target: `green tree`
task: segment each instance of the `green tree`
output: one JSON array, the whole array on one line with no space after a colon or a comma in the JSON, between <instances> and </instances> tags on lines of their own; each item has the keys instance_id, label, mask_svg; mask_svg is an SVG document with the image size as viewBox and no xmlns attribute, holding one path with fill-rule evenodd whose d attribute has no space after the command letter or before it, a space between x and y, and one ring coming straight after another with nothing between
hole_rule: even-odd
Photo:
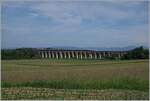
<instances>
[{"instance_id":1,"label":"green tree","mask_svg":"<svg viewBox=\"0 0 150 101\"><path fill-rule=\"evenodd\" d=\"M148 49L144 49L141 45L141 47L136 48L130 51L128 51L128 53L121 58L123 59L148 59L149 57L149 50Z\"/></svg>"}]
</instances>

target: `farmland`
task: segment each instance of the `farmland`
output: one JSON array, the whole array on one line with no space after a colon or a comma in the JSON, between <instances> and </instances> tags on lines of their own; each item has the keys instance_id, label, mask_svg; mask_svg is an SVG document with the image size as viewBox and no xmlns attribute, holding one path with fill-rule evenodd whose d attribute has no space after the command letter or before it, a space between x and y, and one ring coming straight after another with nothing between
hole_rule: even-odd
<instances>
[{"instance_id":1,"label":"farmland","mask_svg":"<svg viewBox=\"0 0 150 101\"><path fill-rule=\"evenodd\" d=\"M29 60L2 60L2 78L1 76L2 82L2 99L37 99L35 98L42 99L148 99L148 87L149 77L148 79L149 71L148 60L110 60L66 60L44 59L37 59L33 60L27 59ZM28 91L34 94L32 96L27 94ZM43 95L38 95L40 91ZM49 95L44 95L46 91ZM17 92L21 92L18 95Z\"/></svg>"}]
</instances>

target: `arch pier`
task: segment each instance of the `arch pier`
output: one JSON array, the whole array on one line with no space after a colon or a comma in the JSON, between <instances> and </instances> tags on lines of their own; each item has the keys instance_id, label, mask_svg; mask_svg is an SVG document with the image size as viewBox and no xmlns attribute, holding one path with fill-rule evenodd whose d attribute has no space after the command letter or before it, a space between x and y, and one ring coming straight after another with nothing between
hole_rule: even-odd
<instances>
[{"instance_id":1,"label":"arch pier","mask_svg":"<svg viewBox=\"0 0 150 101\"><path fill-rule=\"evenodd\" d=\"M120 59L121 57L122 56L126 54L128 52L124 51L102 51L86 50L64 50L54 49L56 50L52 49L42 49L44 50L40 50L39 53L41 58L46 58L61 59L82 59L80 60L85 59L101 59L110 58L114 57L112 58L116 58Z\"/></svg>"}]
</instances>

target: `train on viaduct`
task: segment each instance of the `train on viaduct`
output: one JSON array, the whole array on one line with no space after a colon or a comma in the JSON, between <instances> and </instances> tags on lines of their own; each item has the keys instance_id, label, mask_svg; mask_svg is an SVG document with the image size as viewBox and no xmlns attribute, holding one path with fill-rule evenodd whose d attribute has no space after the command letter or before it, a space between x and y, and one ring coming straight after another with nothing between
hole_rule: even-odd
<instances>
[{"instance_id":1,"label":"train on viaduct","mask_svg":"<svg viewBox=\"0 0 150 101\"><path fill-rule=\"evenodd\" d=\"M74 50L58 49L42 49L40 50L39 51L40 56L41 58L45 58L60 59L101 59L110 58L114 58L119 59L126 54L127 54L127 51L104 51L88 50Z\"/></svg>"}]
</instances>

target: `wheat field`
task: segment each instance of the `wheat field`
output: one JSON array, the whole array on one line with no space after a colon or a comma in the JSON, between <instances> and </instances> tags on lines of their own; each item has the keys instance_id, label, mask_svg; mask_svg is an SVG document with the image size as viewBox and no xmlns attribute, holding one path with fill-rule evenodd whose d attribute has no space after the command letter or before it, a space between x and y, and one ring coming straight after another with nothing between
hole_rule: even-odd
<instances>
[{"instance_id":1,"label":"wheat field","mask_svg":"<svg viewBox=\"0 0 150 101\"><path fill-rule=\"evenodd\" d=\"M149 76L149 64L148 60L91 60L72 60L40 59L36 59L34 60L2 60L1 64L2 64L1 72L2 86L2 99L59 99L148 99L149 79L148 74ZM33 96L27 94L28 91L33 93ZM95 95L91 96L93 95L89 94L96 91ZM17 91L18 92L22 91L23 88L23 92L18 95ZM39 91L42 95L37 96ZM61 93L57 95L57 91ZM71 97L70 94L74 94ZM75 92L75 94L70 92ZM87 96L82 96L85 94Z\"/></svg>"}]
</instances>

